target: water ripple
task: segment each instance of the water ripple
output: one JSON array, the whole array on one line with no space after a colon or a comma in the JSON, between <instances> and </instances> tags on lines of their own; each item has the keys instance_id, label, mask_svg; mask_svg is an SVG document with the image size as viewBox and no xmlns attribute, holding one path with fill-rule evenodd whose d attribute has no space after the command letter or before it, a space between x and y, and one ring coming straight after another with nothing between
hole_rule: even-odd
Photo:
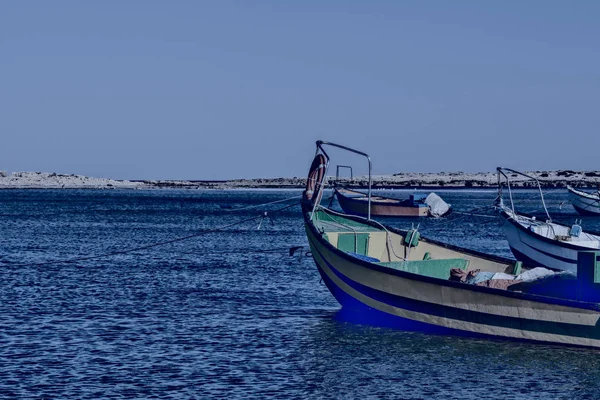
<instances>
[{"instance_id":1,"label":"water ripple","mask_svg":"<svg viewBox=\"0 0 600 400\"><path fill-rule=\"evenodd\" d=\"M596 398L600 379L600 352L586 349L428 335L352 324L339 316L339 307L320 280L311 259L288 256L288 247L307 244L298 209L287 211L258 231L256 222L199 237L195 240L104 259L68 264L13 266L104 252L170 239L256 215L257 210L234 209L290 197L289 191L164 191L8 190L0 192L0 261L7 264L0 271L0 398L153 399L222 397L233 398L446 398L467 399ZM470 217L455 225L440 220L420 221L424 235L480 250L510 255L497 222ZM466 210L492 201L495 193L449 191L442 194L456 208ZM556 191L547 196L552 212L567 220L578 216L560 205L565 192ZM516 194L525 212L536 212L535 192L522 191ZM589 218L584 220L584 228L600 230L600 219ZM404 229L408 223L390 220Z\"/></svg>"}]
</instances>

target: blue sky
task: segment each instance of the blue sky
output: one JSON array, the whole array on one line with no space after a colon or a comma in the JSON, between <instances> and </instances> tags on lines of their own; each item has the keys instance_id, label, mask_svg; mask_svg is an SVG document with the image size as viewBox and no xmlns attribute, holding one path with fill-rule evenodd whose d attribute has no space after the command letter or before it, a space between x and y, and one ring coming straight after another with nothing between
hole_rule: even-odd
<instances>
[{"instance_id":1,"label":"blue sky","mask_svg":"<svg viewBox=\"0 0 600 400\"><path fill-rule=\"evenodd\" d=\"M600 2L592 1L179 1L4 1L0 2L0 170L71 173L118 178L201 179L305 176L318 138L364 149L373 157L375 173L458 171L490 171L499 165L528 170L547 169L600 169L597 155L600 131Z\"/></svg>"}]
</instances>

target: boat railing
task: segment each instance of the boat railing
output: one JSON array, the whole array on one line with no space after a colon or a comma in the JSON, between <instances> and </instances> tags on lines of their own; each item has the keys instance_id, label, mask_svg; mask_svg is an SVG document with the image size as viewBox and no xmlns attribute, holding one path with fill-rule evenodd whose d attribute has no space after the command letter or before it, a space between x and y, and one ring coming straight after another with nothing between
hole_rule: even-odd
<instances>
[{"instance_id":1,"label":"boat railing","mask_svg":"<svg viewBox=\"0 0 600 400\"><path fill-rule=\"evenodd\" d=\"M353 180L353 171L352 166L344 165L337 165L336 168L336 183L340 178L340 169L349 169L350 171L350 179Z\"/></svg>"},{"instance_id":2,"label":"boat railing","mask_svg":"<svg viewBox=\"0 0 600 400\"><path fill-rule=\"evenodd\" d=\"M513 215L517 216L516 215L510 182L510 179L507 173L513 173L524 177L534 181L537 185L542 203L544 210L547 216L547 221L552 222L550 215L546 206L544 196L542 190L541 185L538 179L532 176L513 169L502 167L497 167L498 181L498 197L501 202L502 196L502 176L505 178L507 187L508 189L510 202Z\"/></svg>"},{"instance_id":3,"label":"boat railing","mask_svg":"<svg viewBox=\"0 0 600 400\"><path fill-rule=\"evenodd\" d=\"M369 179L368 184L368 212L367 219L371 221L371 199L372 177L372 162L370 156L363 152L341 145L335 143L318 140L316 143L317 150L316 151L315 156L319 154L319 151L326 159L325 172L319 186L319 190L323 191L327 177L327 173L329 166L330 158L323 146L330 146L363 156L368 160L368 175ZM316 196L319 201L315 201L312 214L314 217L316 208L320 205L320 196Z\"/></svg>"}]
</instances>

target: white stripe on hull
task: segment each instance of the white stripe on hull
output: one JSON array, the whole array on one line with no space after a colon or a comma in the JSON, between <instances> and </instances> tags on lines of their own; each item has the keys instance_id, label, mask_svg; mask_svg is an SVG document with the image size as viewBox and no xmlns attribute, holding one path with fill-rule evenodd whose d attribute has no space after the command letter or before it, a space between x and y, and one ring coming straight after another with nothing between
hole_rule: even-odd
<instances>
[{"instance_id":1,"label":"white stripe on hull","mask_svg":"<svg viewBox=\"0 0 600 400\"><path fill-rule=\"evenodd\" d=\"M506 221L503 227L510 246L521 253L540 264L547 267L577 273L577 251L543 241L535 237L534 233L529 234L524 232L517 227L513 225L510 221ZM573 260L573 262L566 262L552 257L544 253L550 254L554 256Z\"/></svg>"}]
</instances>

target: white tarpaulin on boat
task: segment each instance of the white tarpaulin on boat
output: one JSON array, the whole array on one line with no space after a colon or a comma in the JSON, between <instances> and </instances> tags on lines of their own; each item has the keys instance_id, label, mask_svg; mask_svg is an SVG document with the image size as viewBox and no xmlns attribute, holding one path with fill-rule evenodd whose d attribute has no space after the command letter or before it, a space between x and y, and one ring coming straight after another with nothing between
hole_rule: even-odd
<instances>
[{"instance_id":1,"label":"white tarpaulin on boat","mask_svg":"<svg viewBox=\"0 0 600 400\"><path fill-rule=\"evenodd\" d=\"M432 192L426 197L425 202L429 207L430 214L435 217L439 217L447 213L450 208L450 205L446 203L443 199L436 194Z\"/></svg>"},{"instance_id":2,"label":"white tarpaulin on boat","mask_svg":"<svg viewBox=\"0 0 600 400\"><path fill-rule=\"evenodd\" d=\"M553 275L557 274L553 271L542 267L537 267L529 270L518 275L516 278L526 282L536 280L548 275Z\"/></svg>"}]
</instances>

